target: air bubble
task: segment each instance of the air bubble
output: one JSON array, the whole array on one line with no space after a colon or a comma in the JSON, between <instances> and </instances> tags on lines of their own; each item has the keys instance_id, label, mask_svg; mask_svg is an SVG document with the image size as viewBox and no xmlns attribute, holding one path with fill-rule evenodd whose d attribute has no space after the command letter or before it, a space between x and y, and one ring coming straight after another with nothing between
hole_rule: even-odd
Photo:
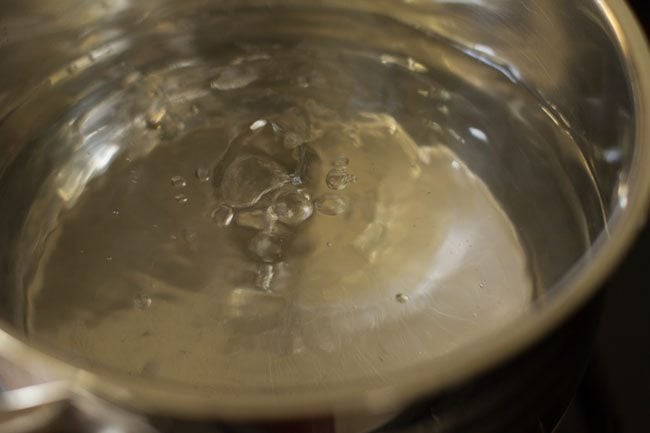
<instances>
[{"instance_id":1,"label":"air bubble","mask_svg":"<svg viewBox=\"0 0 650 433\"><path fill-rule=\"evenodd\" d=\"M172 178L171 176L171 181L172 185L176 188L183 188L187 186L187 181L181 176L173 176Z\"/></svg>"},{"instance_id":2,"label":"air bubble","mask_svg":"<svg viewBox=\"0 0 650 433\"><path fill-rule=\"evenodd\" d=\"M195 172L195 176L199 181L204 183L209 181L210 179L210 170L204 167L198 167Z\"/></svg>"},{"instance_id":3,"label":"air bubble","mask_svg":"<svg viewBox=\"0 0 650 433\"><path fill-rule=\"evenodd\" d=\"M189 198L185 195L183 194L179 194L174 197L174 198L177 202L181 204L185 204L189 202Z\"/></svg>"},{"instance_id":4,"label":"air bubble","mask_svg":"<svg viewBox=\"0 0 650 433\"><path fill-rule=\"evenodd\" d=\"M407 303L409 301L409 297L406 295L402 293L400 293L395 296L396 301L403 304Z\"/></svg>"},{"instance_id":5,"label":"air bubble","mask_svg":"<svg viewBox=\"0 0 650 433\"><path fill-rule=\"evenodd\" d=\"M333 190L341 190L345 189L350 181L350 177L346 170L342 168L334 168L327 173L326 180L327 187Z\"/></svg>"},{"instance_id":6,"label":"air bubble","mask_svg":"<svg viewBox=\"0 0 650 433\"><path fill-rule=\"evenodd\" d=\"M302 194L295 192L289 192L280 195L276 200L272 207L272 209L279 221L288 225L297 225L308 219L313 213L313 206L309 199Z\"/></svg>"},{"instance_id":7,"label":"air bubble","mask_svg":"<svg viewBox=\"0 0 650 433\"><path fill-rule=\"evenodd\" d=\"M142 295L144 294L139 293L135 297L133 301L133 306L138 309L142 310L146 310L150 307L152 303L152 299L149 297Z\"/></svg>"}]
</instances>

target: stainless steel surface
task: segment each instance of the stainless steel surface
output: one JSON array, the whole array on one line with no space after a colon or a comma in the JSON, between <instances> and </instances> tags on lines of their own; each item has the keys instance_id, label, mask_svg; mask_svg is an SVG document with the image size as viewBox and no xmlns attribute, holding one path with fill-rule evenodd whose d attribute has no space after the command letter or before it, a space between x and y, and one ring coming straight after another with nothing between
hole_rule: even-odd
<instances>
[{"instance_id":1,"label":"stainless steel surface","mask_svg":"<svg viewBox=\"0 0 650 433\"><path fill-rule=\"evenodd\" d=\"M473 375L521 349L552 328L584 302L613 267L644 220L648 209L650 142L647 117L650 94L648 47L625 5L619 1L325 1L314 3L291 1L67 1L6 1L0 10L0 200L12 204L0 212L1 314L0 356L47 371L48 377L66 380L73 400L89 391L132 409L190 416L273 417L364 411L380 414Z\"/></svg>"},{"instance_id":2,"label":"stainless steel surface","mask_svg":"<svg viewBox=\"0 0 650 433\"><path fill-rule=\"evenodd\" d=\"M27 433L37 431L42 431L53 423L67 405L68 399L68 384L62 381L43 384L31 385L21 388L0 392L0 426L3 432L10 433Z\"/></svg>"}]
</instances>

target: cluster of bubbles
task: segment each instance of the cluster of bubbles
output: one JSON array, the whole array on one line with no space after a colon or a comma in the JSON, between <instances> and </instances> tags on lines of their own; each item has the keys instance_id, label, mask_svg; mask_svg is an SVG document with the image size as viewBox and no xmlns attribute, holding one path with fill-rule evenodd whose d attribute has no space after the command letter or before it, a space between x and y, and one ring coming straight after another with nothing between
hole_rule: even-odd
<instances>
[{"instance_id":1,"label":"cluster of bubbles","mask_svg":"<svg viewBox=\"0 0 650 433\"><path fill-rule=\"evenodd\" d=\"M333 162L334 167L328 173L326 177L326 183L329 189L337 191L345 189L350 183L356 183L357 179L355 175L349 174L347 168L350 160L345 156L341 156Z\"/></svg>"},{"instance_id":2,"label":"cluster of bubbles","mask_svg":"<svg viewBox=\"0 0 650 433\"><path fill-rule=\"evenodd\" d=\"M307 127L292 129L282 122L260 119L247 126L244 131L231 141L227 150L215 167L209 168L202 166L195 170L196 181L203 183L212 182L217 202L209 215L218 228L237 227L253 231L248 243L247 252L258 264L257 287L269 292L276 270L276 265L282 262L294 236L299 228L317 213L326 216L336 216L345 213L348 208L348 201L338 193L357 181L356 177L348 172L349 159L342 155L331 162L331 168L323 179L311 179L310 167L316 154L308 145L310 139ZM187 178L174 174L170 179L175 201L182 205L188 203L189 197L183 192L188 184ZM312 197L313 181L323 183L330 191ZM148 118L149 127L158 128L165 113Z\"/></svg>"},{"instance_id":3,"label":"cluster of bubbles","mask_svg":"<svg viewBox=\"0 0 650 433\"><path fill-rule=\"evenodd\" d=\"M212 182L217 202L210 215L213 222L221 229L233 226L254 231L248 243L247 254L259 264L256 284L259 289L270 292L278 264L285 260L285 255L298 229L316 214L330 217L344 214L348 208L348 202L341 192L357 181L357 177L349 172L349 158L342 154L333 160L323 179L317 179L329 190L314 197L309 184L310 157L314 155L309 149L310 135L309 125L301 117L299 110L292 109L275 119L258 119L251 123L236 137L232 140L226 153L214 167L199 166L194 172L197 181L203 183ZM159 131L164 136L167 129L173 130L178 128L166 127L167 123L175 126L172 117L162 106L155 106L146 114L145 123L148 129ZM170 180L175 193L173 197L178 204L183 205L189 203L189 197L183 191L189 183L183 176L173 175ZM219 89L229 83L230 76L224 76L211 83L211 87ZM407 295L397 294L395 300L401 303L409 302ZM248 83L236 83L239 87Z\"/></svg>"},{"instance_id":4,"label":"cluster of bubbles","mask_svg":"<svg viewBox=\"0 0 650 433\"><path fill-rule=\"evenodd\" d=\"M227 152L212 171L212 177L218 203L212 213L212 218L219 227L234 225L254 232L248 243L248 253L258 264L257 287L264 290L270 291L277 264L283 261L287 250L298 228L318 213L329 216L344 214L348 203L336 193L326 193L313 198L309 187L310 177L310 165L316 154L307 146L310 138L307 128L291 129L279 122L261 119L255 121L241 134L232 141ZM329 189L339 192L357 179L347 173L348 159L343 157L334 162L334 167L323 180Z\"/></svg>"}]
</instances>

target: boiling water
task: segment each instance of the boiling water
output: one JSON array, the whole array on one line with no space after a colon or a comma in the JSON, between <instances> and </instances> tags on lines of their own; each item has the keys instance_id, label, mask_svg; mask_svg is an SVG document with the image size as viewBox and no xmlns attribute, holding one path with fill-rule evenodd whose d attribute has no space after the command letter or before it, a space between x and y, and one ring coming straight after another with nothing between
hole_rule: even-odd
<instances>
[{"instance_id":1,"label":"boiling water","mask_svg":"<svg viewBox=\"0 0 650 433\"><path fill-rule=\"evenodd\" d=\"M91 56L81 56L50 77L50 87L34 97L33 106L55 97L66 111L40 140L43 146L65 154L65 162L48 177L33 204L24 230L28 334L71 356L84 365L208 387L265 388L328 384L379 375L440 356L503 324L528 308L535 290L528 254L511 220L485 184L460 155L463 148L492 159L499 149L525 148L533 137L543 135L551 142L569 139L542 110L537 99L506 75L439 40L378 17L286 12L274 21L252 12L229 18L240 24L226 32L205 25L192 30L184 20L143 21L141 32L125 36L104 30L84 35L79 44L97 44Z\"/></svg>"}]
</instances>

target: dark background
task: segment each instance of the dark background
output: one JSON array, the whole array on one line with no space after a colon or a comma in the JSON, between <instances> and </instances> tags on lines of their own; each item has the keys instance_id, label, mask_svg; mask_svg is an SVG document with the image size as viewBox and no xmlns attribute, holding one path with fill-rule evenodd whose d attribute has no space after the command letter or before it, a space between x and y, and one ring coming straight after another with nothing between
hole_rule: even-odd
<instances>
[{"instance_id":1,"label":"dark background","mask_svg":"<svg viewBox=\"0 0 650 433\"><path fill-rule=\"evenodd\" d=\"M596 343L597 347L578 392L556 433L650 433L650 284L645 278L646 270L650 265L650 228L646 228L630 255L612 279L612 283L607 290L603 316L601 320Z\"/></svg>"},{"instance_id":2,"label":"dark background","mask_svg":"<svg viewBox=\"0 0 650 433\"><path fill-rule=\"evenodd\" d=\"M650 277L646 279L650 266L650 226L643 233L631 253L612 279L607 291L604 309L596 342L597 347L578 392L556 433L650 433ZM650 34L650 0L630 0L631 4L646 30L646 34Z\"/></svg>"}]
</instances>

